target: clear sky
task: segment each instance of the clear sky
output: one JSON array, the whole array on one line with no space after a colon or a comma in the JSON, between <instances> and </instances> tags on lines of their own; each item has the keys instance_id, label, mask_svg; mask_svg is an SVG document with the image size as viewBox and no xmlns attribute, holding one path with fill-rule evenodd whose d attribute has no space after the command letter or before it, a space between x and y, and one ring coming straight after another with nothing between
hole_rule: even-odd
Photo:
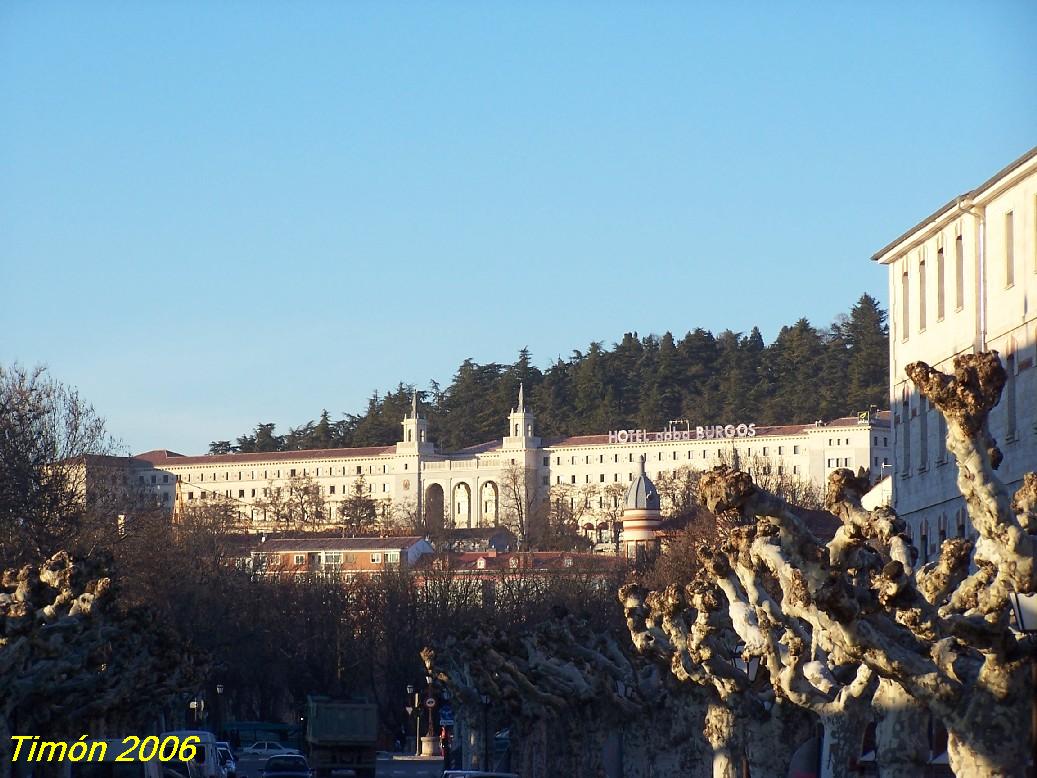
<instances>
[{"instance_id":1,"label":"clear sky","mask_svg":"<svg viewBox=\"0 0 1037 778\"><path fill-rule=\"evenodd\" d=\"M596 340L611 344L624 333L761 328L767 340L801 315L824 326L866 291L886 302L886 277L869 256L920 219L1037 144L1037 3L880 2L773 3L289 2L54 3L5 1L0 14L0 363L46 364L57 379L78 386L131 451L165 447L192 454L270 420L283 430L319 414L362 410L372 390L404 383L448 382L460 360L509 361L526 345L540 367Z\"/></svg>"}]
</instances>

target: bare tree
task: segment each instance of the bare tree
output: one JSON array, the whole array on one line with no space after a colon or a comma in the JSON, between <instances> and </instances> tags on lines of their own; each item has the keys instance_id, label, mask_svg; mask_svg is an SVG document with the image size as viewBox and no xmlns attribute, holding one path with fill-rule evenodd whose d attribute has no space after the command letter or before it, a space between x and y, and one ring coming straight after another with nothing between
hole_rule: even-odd
<instances>
[{"instance_id":1,"label":"bare tree","mask_svg":"<svg viewBox=\"0 0 1037 778\"><path fill-rule=\"evenodd\" d=\"M947 420L947 447L957 462L959 488L979 538L975 545L963 538L945 540L938 560L917 568L902 522L887 509L863 510L860 501L869 484L846 469L831 473L826 505L843 523L827 545L812 535L794 505L758 487L749 475L723 466L704 476L703 501L716 513L736 515L741 521L715 555L708 584L723 594L712 603L691 599L689 611L680 603L628 589L624 592L630 631L643 650L677 651L674 667L680 664L682 634L700 638L694 625L713 618L728 626L743 641L745 654L757 656L767 666L773 688L808 709L818 692L831 704L847 689L844 671L855 668L856 678L869 673L881 678L877 705L891 711L922 705L948 728L950 765L958 777L1023 776L1029 743L1025 733L1033 691L1028 666L1037 645L1010 627L1008 601L1011 592L1037 592L1037 476L1028 473L1013 498L994 472L1002 457L986 425L988 414L999 400L1006 376L996 352L956 357L952 376L918 362L907 367L908 376ZM886 775L917 775L917 726L880 726L880 767Z\"/></svg>"},{"instance_id":2,"label":"bare tree","mask_svg":"<svg viewBox=\"0 0 1037 778\"><path fill-rule=\"evenodd\" d=\"M117 446L106 431L103 421L75 390L52 379L41 366L28 370L16 365L0 368L0 564L42 559L61 548L66 548L82 527L88 515L91 501L99 502L107 484L87 481L86 455L112 455Z\"/></svg>"},{"instance_id":3,"label":"bare tree","mask_svg":"<svg viewBox=\"0 0 1037 778\"><path fill-rule=\"evenodd\" d=\"M292 530L317 529L327 525L329 521L329 511L327 502L317 481L309 476L297 475L291 477L286 484L275 486L271 480L263 497L256 501L255 506L265 513L266 520L283 526L285 531Z\"/></svg>"},{"instance_id":4,"label":"bare tree","mask_svg":"<svg viewBox=\"0 0 1037 778\"><path fill-rule=\"evenodd\" d=\"M535 480L535 471L530 471L517 463L505 468L501 474L500 488L503 523L515 533L519 550L525 550L537 542L542 531L542 521L537 520L543 517L544 509L542 494Z\"/></svg>"}]
</instances>

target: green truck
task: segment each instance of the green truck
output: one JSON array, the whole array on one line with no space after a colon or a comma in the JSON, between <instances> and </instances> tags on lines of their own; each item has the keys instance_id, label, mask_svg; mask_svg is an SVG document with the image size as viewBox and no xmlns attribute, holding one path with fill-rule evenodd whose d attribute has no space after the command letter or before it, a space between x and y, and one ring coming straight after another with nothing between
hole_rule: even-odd
<instances>
[{"instance_id":1,"label":"green truck","mask_svg":"<svg viewBox=\"0 0 1037 778\"><path fill-rule=\"evenodd\" d=\"M378 730L378 713L376 704L353 701L334 701L330 697L307 696L307 709L305 736L310 765L318 778L374 778L376 767L376 742Z\"/></svg>"}]
</instances>

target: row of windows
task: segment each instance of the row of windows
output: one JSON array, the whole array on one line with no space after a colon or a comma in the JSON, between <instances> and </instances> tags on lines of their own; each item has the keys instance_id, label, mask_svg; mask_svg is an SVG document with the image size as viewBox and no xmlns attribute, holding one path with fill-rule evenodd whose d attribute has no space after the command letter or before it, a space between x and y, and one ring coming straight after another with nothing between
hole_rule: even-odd
<instances>
[{"instance_id":1,"label":"row of windows","mask_svg":"<svg viewBox=\"0 0 1037 778\"><path fill-rule=\"evenodd\" d=\"M941 514L937 521L937 541L935 549L930 546L930 529L928 520L922 520L919 530L919 542L918 546L921 553L921 561L925 563L929 562L931 555L938 556L941 544L948 539L948 518L946 514ZM955 537L966 538L967 524L966 511L961 507L955 513L956 533ZM913 530L909 525L908 529L909 535L913 541Z\"/></svg>"},{"instance_id":2,"label":"row of windows","mask_svg":"<svg viewBox=\"0 0 1037 778\"><path fill-rule=\"evenodd\" d=\"M271 488L263 488L259 490L254 488L249 490L249 497L253 498L257 498L257 492L263 497L270 497ZM326 487L322 486L318 487L321 494L336 495L336 485L330 485ZM246 497L246 489L238 489L236 497L240 499ZM206 494L217 494L213 491L201 490L199 493L201 499L206 499ZM224 491L224 497L234 497L233 490L228 489ZM194 491L186 491L187 500L193 500L195 493ZM380 491L384 493L388 492L388 484L383 483ZM274 487L273 491L275 495L281 494L281 487ZM348 487L343 483L341 493L346 496ZM373 493L373 484L367 484L367 493Z\"/></svg>"},{"instance_id":3,"label":"row of windows","mask_svg":"<svg viewBox=\"0 0 1037 778\"><path fill-rule=\"evenodd\" d=\"M1014 287L1016 276L1016 258L1015 253L1016 231L1014 211L1007 211L1004 216L1003 228L1002 277L1004 288ZM918 332L925 331L927 324L927 261L924 246L920 252L917 268L918 302ZM954 245L955 302L955 311L964 309L964 253L962 236L957 234ZM945 319L945 284L946 274L944 250L942 246L937 249L935 274L936 288L936 321ZM906 263L901 279L901 340L908 340L911 326L910 313L910 280ZM1034 206L1034 242L1035 246L1033 270L1037 273L1037 197Z\"/></svg>"},{"instance_id":4,"label":"row of windows","mask_svg":"<svg viewBox=\"0 0 1037 778\"><path fill-rule=\"evenodd\" d=\"M718 448L716 452L710 455L722 457L730 449ZM551 467L551 456L543 456L543 467ZM769 446L763 446L759 452L761 456L769 456ZM658 451L655 455L655 462L663 462L663 451ZM577 465L577 456L568 456L568 465ZM783 456L788 446L777 446L779 456ZM598 464L605 464L605 454L598 454L597 459ZM677 462L677 451L670 451L670 461ZM703 447L701 459L705 460L710 454L708 450ZM634 462L634 454L629 452L626 456L626 462ZM613 463L619 463L619 453L611 455ZM562 465L562 456L555 456L555 465ZM792 454L800 453L800 446L792 446ZM590 465L591 457L588 455L583 457L585 465ZM753 456L753 448L746 448L746 456ZM693 451L689 451L687 459L694 459ZM831 437L828 444L832 445ZM845 442L849 444L849 437Z\"/></svg>"},{"instance_id":5,"label":"row of windows","mask_svg":"<svg viewBox=\"0 0 1037 778\"><path fill-rule=\"evenodd\" d=\"M344 563L351 564L356 562L356 555L352 553L328 552L324 552L322 563L325 565L338 565ZM400 560L400 552L396 551L388 552L371 552L369 557L372 564L380 564L384 561L390 564L398 563ZM307 564L307 554L293 554L293 564L297 566ZM312 556L316 557L319 555L315 554Z\"/></svg>"},{"instance_id":6,"label":"row of windows","mask_svg":"<svg viewBox=\"0 0 1037 778\"><path fill-rule=\"evenodd\" d=\"M339 474L343 476L349 474L350 467L343 466L340 473L335 472L339 468L325 467L324 477L330 477ZM237 471L237 480L256 480L256 471L252 470L248 479L243 478L243 471ZM291 467L288 471L288 477L293 478L299 476L299 469ZM354 475L364 475L363 465L356 465ZM276 469L273 478L281 479L283 471ZM262 470L262 479L270 479L269 470ZM381 474L388 474L387 464L381 464ZM200 483L206 480L205 472L197 474ZM367 465L367 474L374 474L374 465ZM301 468L301 476L306 478L309 474L307 468ZM321 467L316 467L314 477L321 477ZM224 481L230 481L230 471L224 471ZM218 473L214 471L211 476L210 480L214 481L218 480ZM406 472L409 468L409 463L404 463L403 468ZM155 483L154 476L152 476L152 483ZM143 483L143 475L140 482Z\"/></svg>"}]
</instances>

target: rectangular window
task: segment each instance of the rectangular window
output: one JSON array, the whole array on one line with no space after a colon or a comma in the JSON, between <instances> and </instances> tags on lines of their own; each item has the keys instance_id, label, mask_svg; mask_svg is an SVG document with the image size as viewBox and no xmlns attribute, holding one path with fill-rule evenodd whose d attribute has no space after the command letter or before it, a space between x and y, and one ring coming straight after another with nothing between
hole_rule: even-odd
<instances>
[{"instance_id":1,"label":"rectangular window","mask_svg":"<svg viewBox=\"0 0 1037 778\"><path fill-rule=\"evenodd\" d=\"M392 564L399 563L400 559L400 551L390 551L386 553L386 562Z\"/></svg>"},{"instance_id":2,"label":"rectangular window","mask_svg":"<svg viewBox=\"0 0 1037 778\"><path fill-rule=\"evenodd\" d=\"M187 494L187 499L189 500L193 500L194 498L194 492L190 490Z\"/></svg>"},{"instance_id":3,"label":"rectangular window","mask_svg":"<svg viewBox=\"0 0 1037 778\"><path fill-rule=\"evenodd\" d=\"M245 496L245 490L241 489L238 492L238 497L240 498L244 498Z\"/></svg>"},{"instance_id":4,"label":"rectangular window","mask_svg":"<svg viewBox=\"0 0 1037 778\"><path fill-rule=\"evenodd\" d=\"M326 552L324 555L324 564L337 565L341 564L341 553L331 552Z\"/></svg>"},{"instance_id":5,"label":"rectangular window","mask_svg":"<svg viewBox=\"0 0 1037 778\"><path fill-rule=\"evenodd\" d=\"M329 488L329 494L334 494L336 493L336 489L335 485L331 485L327 488Z\"/></svg>"},{"instance_id":6,"label":"rectangular window","mask_svg":"<svg viewBox=\"0 0 1037 778\"><path fill-rule=\"evenodd\" d=\"M800 448L798 445L794 445L793 455L794 454L799 454L800 452Z\"/></svg>"},{"instance_id":7,"label":"rectangular window","mask_svg":"<svg viewBox=\"0 0 1037 778\"><path fill-rule=\"evenodd\" d=\"M962 310L964 306L964 263L963 242L962 235L957 235L955 242L955 306L956 310Z\"/></svg>"},{"instance_id":8,"label":"rectangular window","mask_svg":"<svg viewBox=\"0 0 1037 778\"><path fill-rule=\"evenodd\" d=\"M928 423L929 409L928 400L922 395L919 400L919 433L920 437L919 456L919 470L922 471L926 470L928 466Z\"/></svg>"},{"instance_id":9,"label":"rectangular window","mask_svg":"<svg viewBox=\"0 0 1037 778\"><path fill-rule=\"evenodd\" d=\"M923 332L926 328L926 263L923 258L919 263L919 277L918 281L919 289L919 330Z\"/></svg>"},{"instance_id":10,"label":"rectangular window","mask_svg":"<svg viewBox=\"0 0 1037 778\"><path fill-rule=\"evenodd\" d=\"M576 483L576 475L572 475L571 478L571 483L574 484Z\"/></svg>"},{"instance_id":11,"label":"rectangular window","mask_svg":"<svg viewBox=\"0 0 1037 778\"><path fill-rule=\"evenodd\" d=\"M1005 286L1010 287L1014 285L1014 215L1012 211L1005 213L1005 234L1004 238L1005 242Z\"/></svg>"},{"instance_id":12,"label":"rectangular window","mask_svg":"<svg viewBox=\"0 0 1037 778\"><path fill-rule=\"evenodd\" d=\"M605 474L603 473L599 475L599 481L600 483L604 483L605 481Z\"/></svg>"},{"instance_id":13,"label":"rectangular window","mask_svg":"<svg viewBox=\"0 0 1037 778\"><path fill-rule=\"evenodd\" d=\"M373 564L382 564L382 553L378 552L370 553L370 562Z\"/></svg>"},{"instance_id":14,"label":"rectangular window","mask_svg":"<svg viewBox=\"0 0 1037 778\"><path fill-rule=\"evenodd\" d=\"M945 272L944 251L942 247L937 250L937 265L936 269L937 277L937 320L943 320L945 313Z\"/></svg>"},{"instance_id":15,"label":"rectangular window","mask_svg":"<svg viewBox=\"0 0 1037 778\"><path fill-rule=\"evenodd\" d=\"M1004 392L1006 407L1006 438L1010 441L1016 439L1017 430L1016 425L1016 356L1013 352L1006 356L1005 370L1007 374Z\"/></svg>"},{"instance_id":16,"label":"rectangular window","mask_svg":"<svg viewBox=\"0 0 1037 778\"><path fill-rule=\"evenodd\" d=\"M362 466L358 465L357 467L356 465L356 475L361 475L362 473Z\"/></svg>"},{"instance_id":17,"label":"rectangular window","mask_svg":"<svg viewBox=\"0 0 1037 778\"><path fill-rule=\"evenodd\" d=\"M542 478L542 484L546 486L547 485L549 485L549 476L547 475L543 475Z\"/></svg>"},{"instance_id":18,"label":"rectangular window","mask_svg":"<svg viewBox=\"0 0 1037 778\"><path fill-rule=\"evenodd\" d=\"M543 457L542 464L544 467L548 467L550 463L550 458L548 457Z\"/></svg>"},{"instance_id":19,"label":"rectangular window","mask_svg":"<svg viewBox=\"0 0 1037 778\"><path fill-rule=\"evenodd\" d=\"M902 332L901 337L905 342L909 336L910 323L909 310L909 282L908 273L906 270L902 273L901 286L901 328Z\"/></svg>"},{"instance_id":20,"label":"rectangular window","mask_svg":"<svg viewBox=\"0 0 1037 778\"><path fill-rule=\"evenodd\" d=\"M296 477L296 468L295 470L294 468L290 470L290 477Z\"/></svg>"},{"instance_id":21,"label":"rectangular window","mask_svg":"<svg viewBox=\"0 0 1037 778\"><path fill-rule=\"evenodd\" d=\"M168 474L164 475L163 476L163 482L164 484L168 484L169 482L169 478Z\"/></svg>"},{"instance_id":22,"label":"rectangular window","mask_svg":"<svg viewBox=\"0 0 1037 778\"><path fill-rule=\"evenodd\" d=\"M295 554L293 559L294 565L300 565L305 563L305 554Z\"/></svg>"},{"instance_id":23,"label":"rectangular window","mask_svg":"<svg viewBox=\"0 0 1037 778\"><path fill-rule=\"evenodd\" d=\"M909 397L906 388L903 392L902 405L901 423L899 432L901 437L902 451L902 477L907 477L910 473L910 436Z\"/></svg>"},{"instance_id":24,"label":"rectangular window","mask_svg":"<svg viewBox=\"0 0 1037 778\"><path fill-rule=\"evenodd\" d=\"M251 497L254 498L256 497L256 489L251 489Z\"/></svg>"}]
</instances>

